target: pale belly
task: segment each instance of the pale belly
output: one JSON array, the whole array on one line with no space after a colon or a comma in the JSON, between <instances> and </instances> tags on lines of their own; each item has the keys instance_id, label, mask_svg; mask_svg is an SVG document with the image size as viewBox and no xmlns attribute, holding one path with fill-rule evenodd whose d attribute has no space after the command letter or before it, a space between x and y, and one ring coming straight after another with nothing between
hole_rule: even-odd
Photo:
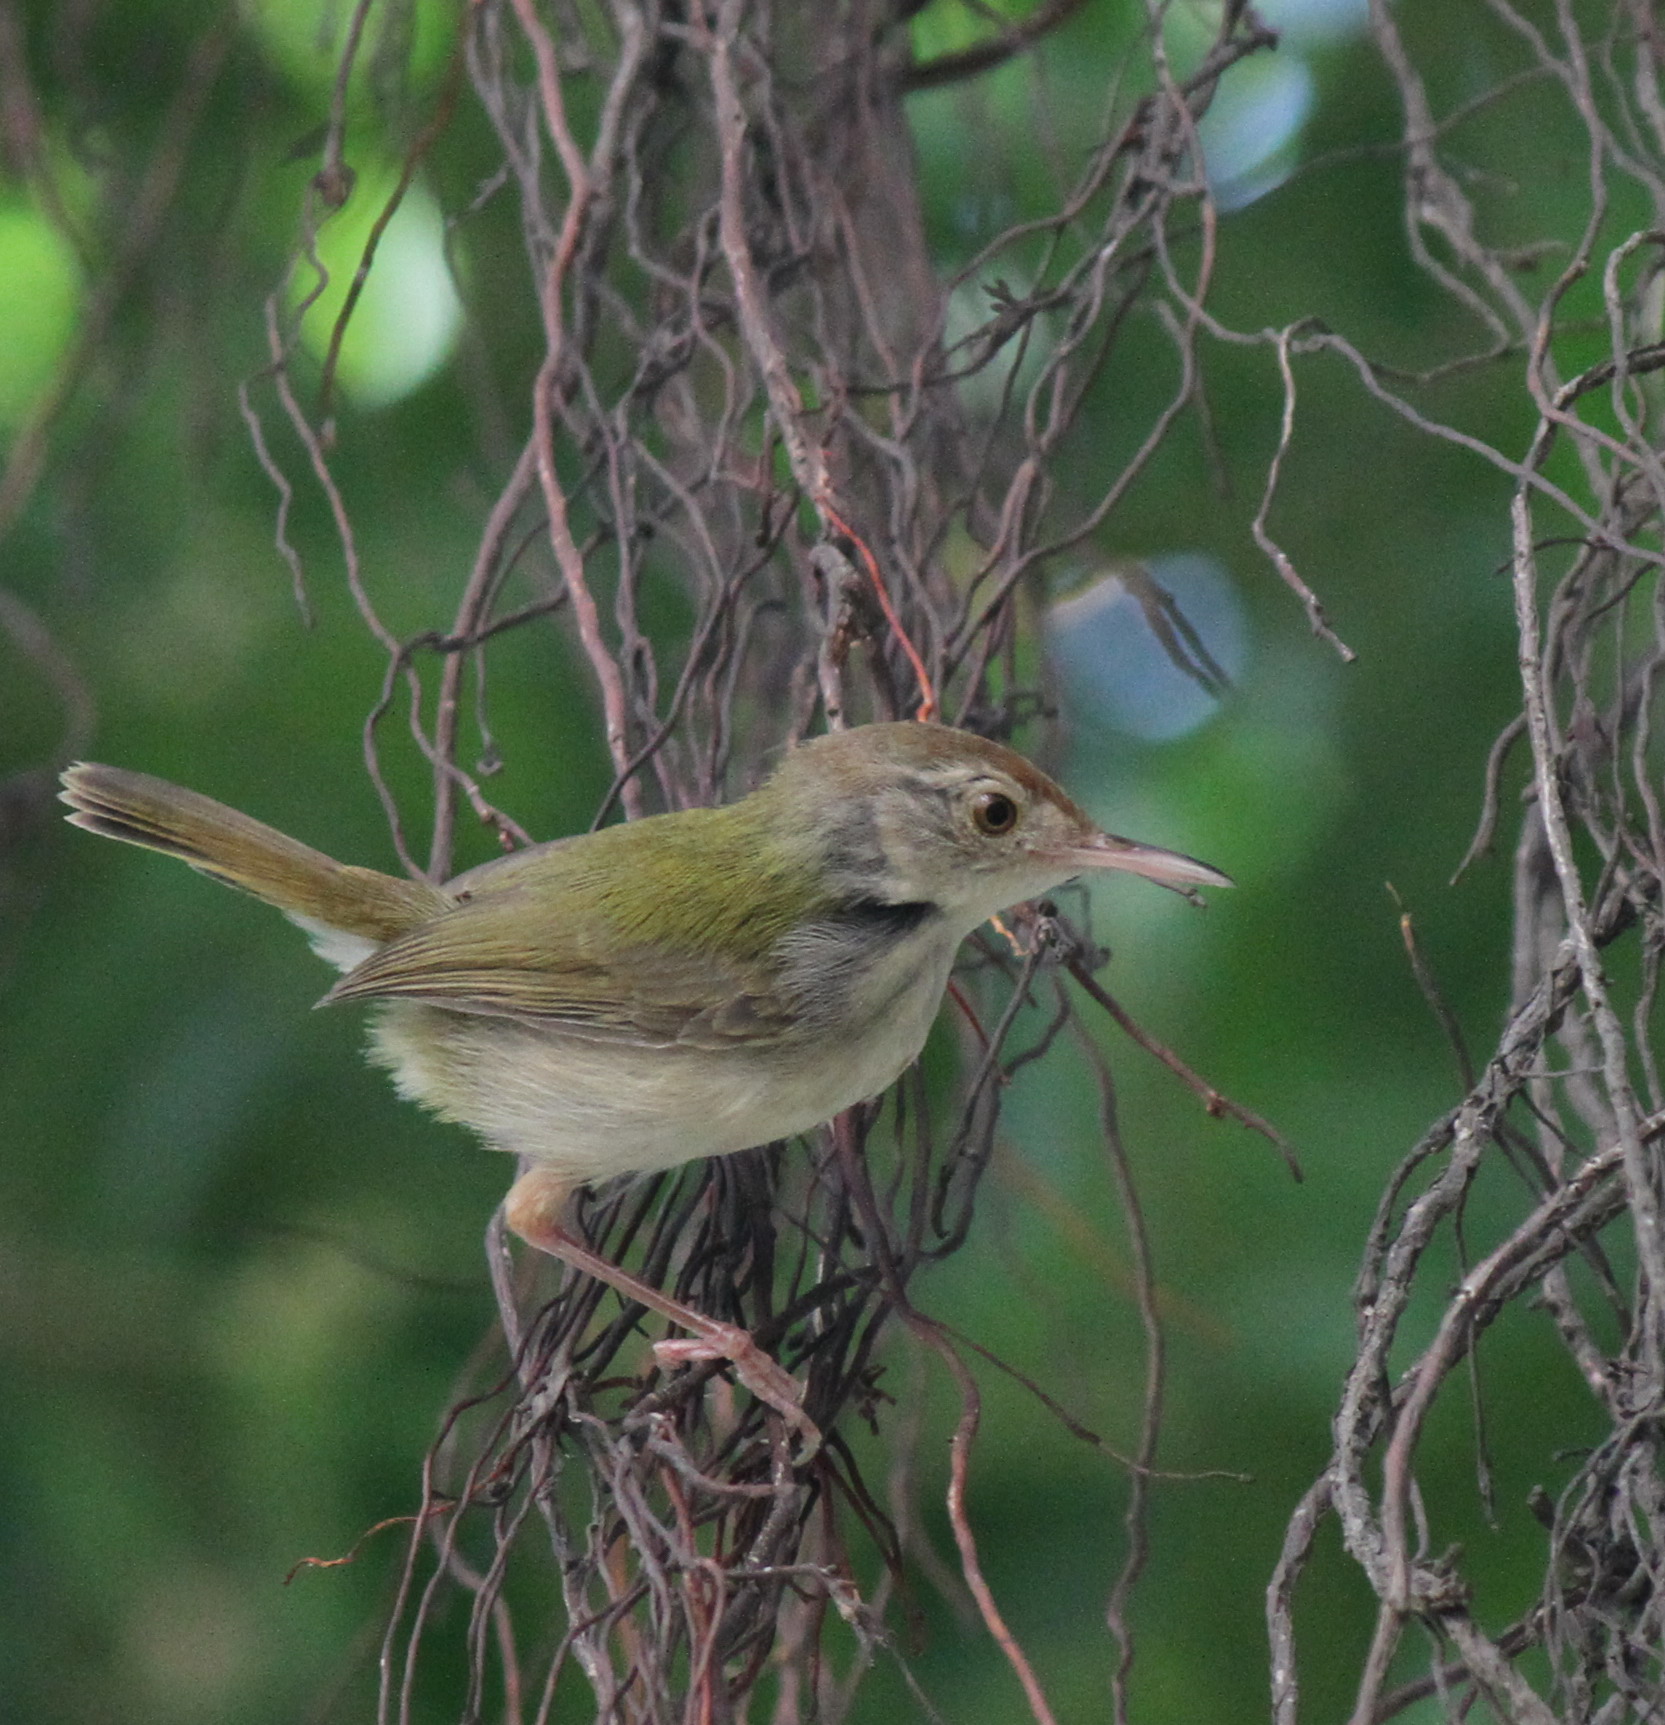
<instances>
[{"instance_id":1,"label":"pale belly","mask_svg":"<svg viewBox=\"0 0 1665 1725\"><path fill-rule=\"evenodd\" d=\"M374 1057L393 1071L400 1093L480 1133L492 1146L531 1158L577 1183L671 1167L692 1159L725 1154L810 1130L846 1108L887 1088L920 1051L940 1003L952 957L951 951L910 954L889 976L871 979L888 1000L880 1014L859 1013L839 1031L790 1043L720 1049L653 1048L573 1037L518 1021L452 1012L413 1003L389 1002L382 1008L373 1032Z\"/></svg>"}]
</instances>

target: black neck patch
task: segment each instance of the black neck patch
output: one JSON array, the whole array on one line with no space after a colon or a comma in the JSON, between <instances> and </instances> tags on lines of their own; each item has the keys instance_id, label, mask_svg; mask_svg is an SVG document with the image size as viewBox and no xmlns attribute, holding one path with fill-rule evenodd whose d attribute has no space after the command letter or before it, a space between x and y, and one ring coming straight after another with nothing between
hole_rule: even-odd
<instances>
[{"instance_id":1,"label":"black neck patch","mask_svg":"<svg viewBox=\"0 0 1665 1725\"><path fill-rule=\"evenodd\" d=\"M864 932L877 936L899 939L915 931L940 911L940 907L929 900L890 904L870 897L846 902L840 908L839 919L858 926Z\"/></svg>"}]
</instances>

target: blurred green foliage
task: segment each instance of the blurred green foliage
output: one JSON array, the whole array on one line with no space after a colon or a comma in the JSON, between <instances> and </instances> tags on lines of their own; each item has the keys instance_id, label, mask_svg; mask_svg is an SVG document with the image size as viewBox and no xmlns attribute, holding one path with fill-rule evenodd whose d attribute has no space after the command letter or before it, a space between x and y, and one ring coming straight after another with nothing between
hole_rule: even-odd
<instances>
[{"instance_id":1,"label":"blurred green foliage","mask_svg":"<svg viewBox=\"0 0 1665 1725\"><path fill-rule=\"evenodd\" d=\"M0 1715L35 1725L364 1718L402 1529L369 1539L352 1565L284 1576L301 1558L344 1555L370 1525L413 1508L419 1462L491 1308L478 1242L507 1172L454 1132L401 1107L362 1064L352 1016L309 1013L325 975L278 918L163 862L87 842L21 777L0 851L0 1356ZM1169 442L1097 547L1107 557L1205 550L1234 574L1254 640L1249 671L1203 731L1160 747L1075 724L1064 776L1113 825L1218 861L1241 882L1202 913L1135 887L1100 894L1109 983L1167 1043L1296 1142L1306 1184L1125 1044L1113 1047L1121 1117L1148 1211L1170 1336L1165 1465L1248 1474L1157 1485L1149 1570L1134 1599L1136 1718L1171 1722L1261 1717L1266 1679L1261 1595L1292 1504L1328 1452L1327 1422L1351 1345L1349 1278L1386 1172L1458 1090L1455 1065L1409 974L1388 881L1402 894L1457 1017L1484 1047L1507 1000L1508 876L1492 861L1447 884L1473 830L1487 745L1517 705L1502 475L1388 416L1335 361L1304 370L1299 426L1272 524L1360 659L1348 668L1314 638L1247 532L1282 406L1267 350L1210 349L1211 448L1190 422ZM44 15L27 24L51 149L103 162L147 154L179 66L210 29L229 29L228 64L180 176L165 267L135 288L106 333L108 369L52 429L48 475L6 540L0 580L44 619L98 702L91 752L219 795L345 858L392 867L383 816L359 766L359 728L383 676L382 655L351 614L322 506L303 489L292 529L310 564L308 626L272 542L275 499L238 421L234 384L263 364L260 300L282 279L326 86L249 16L135 0L104 9L91 60L65 73ZM1132 1448L1145 1370L1124 1236L1084 1067L1067 1051L1009 1097L1006 1144L971 1246L920 1289L930 1308L1034 1377L1111 1446ZM1315 99L1293 180L1222 220L1215 312L1245 329L1316 314L1381 356L1424 367L1478 343L1405 255L1393 96L1367 45L1342 37L1307 52ZM1107 1717L1105 1597L1124 1556L1125 1473L992 1371L970 1492L992 1582L1068 1721ZM473 468L494 429L453 368L376 410L344 402L336 453L377 597L397 633L428 626L470 559L494 475ZM1025 66L914 102L929 223L947 268L1052 187L1048 155L1094 118L1137 9L1098 0L1039 52L1055 135L1032 140ZM1474 1425L1454 1402L1438 1421L1438 1477L1501 1619L1531 1596L1543 1559L1525 1490L1559 1477L1542 1433L1577 1429L1581 1394L1559 1352L1522 1317L1490 1339L1481 1360L1499 1502L1495 1527L1476 1514ZM491 695L509 766L494 793L539 837L583 827L608 781L589 684L553 622L506 643ZM64 360L109 260L78 265L18 186L0 191L0 423L14 433ZM1492 213L1526 240L1576 229L1586 211L1580 139L1548 93L1477 115L1462 140L1476 167L1509 175ZM915 1669L945 1718L967 1725L1017 1717L1016 1689L979 1627L916 1579ZM1139 437L1174 381L1171 351L1156 333L1119 349L1057 474L1082 492ZM460 291L522 386L541 348L512 211L488 205L468 233ZM1303 1598L1314 1718L1342 1707L1372 1616L1333 1535ZM1472 6L1398 8L1449 104L1500 79L1509 47ZM28 776L51 758L63 710L38 662L15 650L0 658L0 771ZM1527 421L1506 369L1476 369L1443 386L1440 413L1512 449ZM449 209L487 168L488 140L466 100L430 172ZM880 1658L860 1719L918 1717L892 1661ZM418 1719L453 1718L457 1695L423 1694ZM417 772L391 721L395 777Z\"/></svg>"}]
</instances>

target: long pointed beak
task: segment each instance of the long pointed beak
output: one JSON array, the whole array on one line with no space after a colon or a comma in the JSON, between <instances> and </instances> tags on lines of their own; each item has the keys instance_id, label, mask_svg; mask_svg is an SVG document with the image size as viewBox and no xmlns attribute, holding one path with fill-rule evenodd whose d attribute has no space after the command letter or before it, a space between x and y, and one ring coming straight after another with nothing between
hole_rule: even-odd
<instances>
[{"instance_id":1,"label":"long pointed beak","mask_svg":"<svg viewBox=\"0 0 1665 1725\"><path fill-rule=\"evenodd\" d=\"M1235 884L1229 876L1207 864L1183 854L1135 842L1107 833L1100 833L1082 843L1060 851L1058 857L1082 870L1113 869L1136 874L1181 891L1196 886L1230 887Z\"/></svg>"}]
</instances>

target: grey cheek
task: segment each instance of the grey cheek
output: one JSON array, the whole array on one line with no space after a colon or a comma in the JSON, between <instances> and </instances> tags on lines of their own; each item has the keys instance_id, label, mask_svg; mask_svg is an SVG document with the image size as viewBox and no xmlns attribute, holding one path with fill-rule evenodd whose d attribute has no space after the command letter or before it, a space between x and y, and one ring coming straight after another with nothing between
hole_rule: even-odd
<instances>
[{"instance_id":1,"label":"grey cheek","mask_svg":"<svg viewBox=\"0 0 1665 1725\"><path fill-rule=\"evenodd\" d=\"M835 890L851 890L857 895L873 891L876 883L888 874L888 863L881 837L877 813L869 804L853 802L847 813L828 836L823 856L826 878Z\"/></svg>"}]
</instances>

